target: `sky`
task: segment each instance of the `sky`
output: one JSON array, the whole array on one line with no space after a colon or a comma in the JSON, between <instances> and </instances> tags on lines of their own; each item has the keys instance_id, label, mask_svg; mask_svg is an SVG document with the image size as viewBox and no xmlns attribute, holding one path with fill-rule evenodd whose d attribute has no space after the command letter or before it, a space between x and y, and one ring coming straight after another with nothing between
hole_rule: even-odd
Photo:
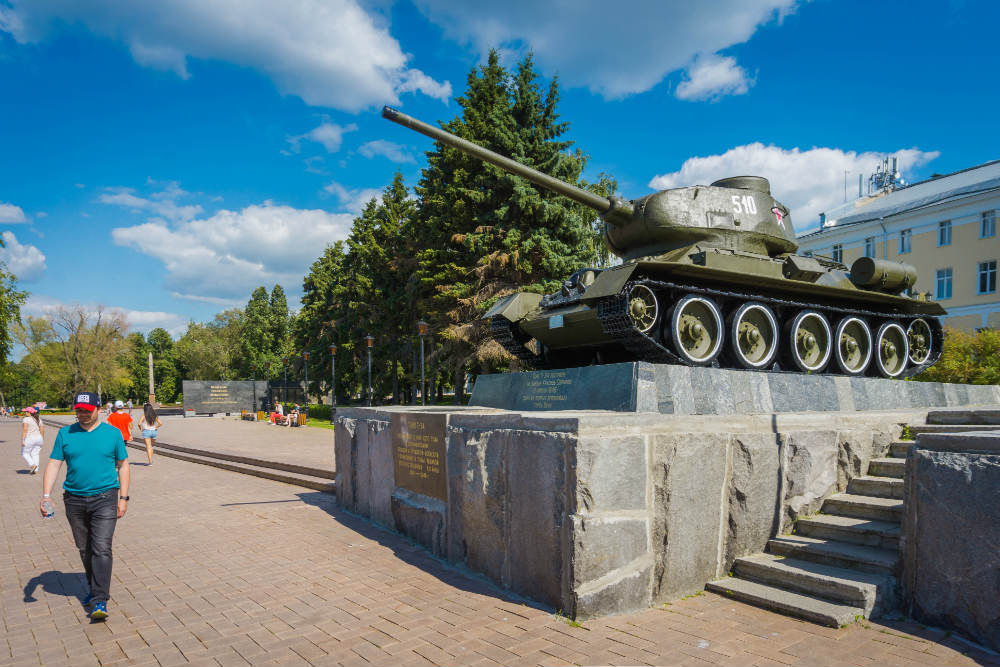
<instances>
[{"instance_id":1,"label":"sky","mask_svg":"<svg viewBox=\"0 0 1000 667\"><path fill-rule=\"evenodd\" d=\"M30 296L23 313L38 316L70 303L121 309L137 331L161 327L180 337L189 321L206 321L225 308L245 305L254 287L282 284L296 309L303 277L325 246L345 237L361 207L400 171L411 188L417 182L433 142L379 117L385 103L430 123L453 119L469 73L495 48L509 68L530 52L544 84L557 77L568 138L589 156L585 179L612 174L626 198L746 174L765 175L800 233L818 224L818 214L843 202L886 156L897 156L904 180L914 182L999 158L996 108L1000 108L1000 50L995 48L1000 2L967 0L872 3L848 0L621 0L469 2L465 0L157 0L0 0L0 233L6 245L0 256Z\"/></svg>"}]
</instances>

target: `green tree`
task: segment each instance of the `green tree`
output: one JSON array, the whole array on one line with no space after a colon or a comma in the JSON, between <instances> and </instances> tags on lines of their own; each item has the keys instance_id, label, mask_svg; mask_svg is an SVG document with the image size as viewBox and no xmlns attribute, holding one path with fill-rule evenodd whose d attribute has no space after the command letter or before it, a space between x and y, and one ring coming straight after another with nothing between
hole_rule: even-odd
<instances>
[{"instance_id":1,"label":"green tree","mask_svg":"<svg viewBox=\"0 0 1000 667\"><path fill-rule=\"evenodd\" d=\"M942 354L938 362L913 379L926 381L968 384L1000 384L1000 331L992 328L983 328L972 334L946 327Z\"/></svg>"},{"instance_id":2,"label":"green tree","mask_svg":"<svg viewBox=\"0 0 1000 667\"><path fill-rule=\"evenodd\" d=\"M240 353L241 311L237 309L231 309L216 315L212 322L203 324L190 322L186 333L174 344L174 352L183 378L193 380L231 380L240 379L240 373L235 362Z\"/></svg>"},{"instance_id":3,"label":"green tree","mask_svg":"<svg viewBox=\"0 0 1000 667\"><path fill-rule=\"evenodd\" d=\"M24 303L28 293L17 289L16 276L8 272L2 263L0 263L0 357L5 363L11 351L14 342L13 327L21 322L20 313L20 308ZM0 247L4 246L0 242Z\"/></svg>"}]
</instances>

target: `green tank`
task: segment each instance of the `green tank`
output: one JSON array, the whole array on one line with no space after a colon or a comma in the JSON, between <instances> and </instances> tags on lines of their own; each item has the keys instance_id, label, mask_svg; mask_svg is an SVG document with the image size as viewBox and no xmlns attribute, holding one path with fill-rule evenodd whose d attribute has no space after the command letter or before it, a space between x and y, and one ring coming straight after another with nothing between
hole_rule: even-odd
<instances>
[{"instance_id":1,"label":"green tank","mask_svg":"<svg viewBox=\"0 0 1000 667\"><path fill-rule=\"evenodd\" d=\"M534 368L554 368L633 360L742 369L905 377L918 373L941 357L944 308L923 296L909 297L918 276L914 267L899 262L863 257L848 267L828 257L799 255L789 210L771 196L769 182L760 176L736 176L701 185L665 190L632 200L600 196L559 180L386 106L382 116L594 209L603 221L605 243L623 262L609 269L580 268L554 294L517 293L500 300L485 315L494 338L519 360Z\"/></svg>"}]
</instances>

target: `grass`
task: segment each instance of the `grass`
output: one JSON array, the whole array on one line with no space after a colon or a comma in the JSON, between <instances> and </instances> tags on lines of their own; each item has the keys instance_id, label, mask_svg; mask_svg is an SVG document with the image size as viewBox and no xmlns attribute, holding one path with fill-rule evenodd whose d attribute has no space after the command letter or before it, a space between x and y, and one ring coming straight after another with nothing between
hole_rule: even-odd
<instances>
[{"instance_id":1,"label":"grass","mask_svg":"<svg viewBox=\"0 0 1000 667\"><path fill-rule=\"evenodd\" d=\"M312 418L306 424L306 426L316 428L322 428L330 430L334 430L334 425L329 423L328 421Z\"/></svg>"}]
</instances>

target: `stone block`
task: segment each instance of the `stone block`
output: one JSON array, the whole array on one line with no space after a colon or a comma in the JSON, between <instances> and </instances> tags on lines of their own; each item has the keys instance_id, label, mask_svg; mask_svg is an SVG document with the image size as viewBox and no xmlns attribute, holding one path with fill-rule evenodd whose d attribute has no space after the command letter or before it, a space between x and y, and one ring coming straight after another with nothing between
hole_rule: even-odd
<instances>
[{"instance_id":1,"label":"stone block","mask_svg":"<svg viewBox=\"0 0 1000 667\"><path fill-rule=\"evenodd\" d=\"M731 442L730 469L728 495L728 521L726 539L725 560L721 568L724 572L730 570L733 562L738 557L763 551L768 540L777 533L781 502L781 471L779 463L779 448L776 435L772 433L744 433L733 435Z\"/></svg>"},{"instance_id":2,"label":"stone block","mask_svg":"<svg viewBox=\"0 0 1000 667\"><path fill-rule=\"evenodd\" d=\"M874 439L874 434L871 430L863 429L842 430L837 433L837 472L836 489L841 492L846 490L849 481L855 477L867 475L869 463L873 457Z\"/></svg>"},{"instance_id":3,"label":"stone block","mask_svg":"<svg viewBox=\"0 0 1000 667\"><path fill-rule=\"evenodd\" d=\"M836 431L827 430L785 432L780 435L785 459L785 506L788 522L782 525L788 525L798 517L818 512L822 504L824 498L837 490L837 479L838 443Z\"/></svg>"},{"instance_id":4,"label":"stone block","mask_svg":"<svg viewBox=\"0 0 1000 667\"><path fill-rule=\"evenodd\" d=\"M571 505L567 465L568 452L577 445L576 438L563 433L512 432L507 447L509 526L507 535L509 564L507 578L511 589L557 607L563 603L563 576L569 566L569 533L568 518Z\"/></svg>"},{"instance_id":5,"label":"stone block","mask_svg":"<svg viewBox=\"0 0 1000 667\"><path fill-rule=\"evenodd\" d=\"M648 557L650 549L649 522L647 518L575 516L573 520L573 587L576 588L602 578L634 561Z\"/></svg>"},{"instance_id":6,"label":"stone block","mask_svg":"<svg viewBox=\"0 0 1000 667\"><path fill-rule=\"evenodd\" d=\"M903 532L906 537L903 550L904 585L915 617L927 623L954 628L993 649L1000 650L1000 506L997 490L1000 486L1000 453L994 454L925 450L918 444L907 458L906 495ZM1000 434L995 434L993 439L1000 443Z\"/></svg>"},{"instance_id":7,"label":"stone block","mask_svg":"<svg viewBox=\"0 0 1000 667\"><path fill-rule=\"evenodd\" d=\"M774 412L799 412L812 410L815 404L811 401L805 382L805 376L789 373L777 373L768 375L768 380Z\"/></svg>"},{"instance_id":8,"label":"stone block","mask_svg":"<svg viewBox=\"0 0 1000 667\"><path fill-rule=\"evenodd\" d=\"M718 576L722 554L722 531L728 509L724 496L726 490L728 433L681 433L659 434L653 436L652 485L652 546L655 562L653 585L653 601L669 600L702 588L706 582Z\"/></svg>"},{"instance_id":9,"label":"stone block","mask_svg":"<svg viewBox=\"0 0 1000 667\"><path fill-rule=\"evenodd\" d=\"M397 489L391 494L390 511L396 530L430 549L433 554L439 557L446 557L446 527L447 505L440 500L402 489Z\"/></svg>"},{"instance_id":10,"label":"stone block","mask_svg":"<svg viewBox=\"0 0 1000 667\"><path fill-rule=\"evenodd\" d=\"M645 511L647 507L647 476L646 437L636 435L623 437L581 437L577 443L575 464L576 482L576 513L611 512L625 510Z\"/></svg>"},{"instance_id":11,"label":"stone block","mask_svg":"<svg viewBox=\"0 0 1000 667\"><path fill-rule=\"evenodd\" d=\"M734 414L742 415L751 414L765 414L773 412L773 405L766 373L748 371L731 373L732 398L734 410Z\"/></svg>"},{"instance_id":12,"label":"stone block","mask_svg":"<svg viewBox=\"0 0 1000 667\"><path fill-rule=\"evenodd\" d=\"M833 381L836 392L838 409L844 412L854 412L857 408L854 395L851 385L851 378L844 376L834 376Z\"/></svg>"},{"instance_id":13,"label":"stone block","mask_svg":"<svg viewBox=\"0 0 1000 667\"><path fill-rule=\"evenodd\" d=\"M695 414L695 407L694 392L691 377L691 368L686 366L666 365L660 365L657 384L661 406L669 403L671 409L667 410L661 407L661 412L682 415Z\"/></svg>"},{"instance_id":14,"label":"stone block","mask_svg":"<svg viewBox=\"0 0 1000 667\"><path fill-rule=\"evenodd\" d=\"M734 392L729 380L732 373L724 370L702 367L691 367L691 380L694 402L694 414L711 414L728 415L734 413Z\"/></svg>"},{"instance_id":15,"label":"stone block","mask_svg":"<svg viewBox=\"0 0 1000 667\"><path fill-rule=\"evenodd\" d=\"M595 585L574 591L572 598L574 617L581 620L642 610L649 607L654 567L648 556L619 572L617 576L599 582Z\"/></svg>"},{"instance_id":16,"label":"stone block","mask_svg":"<svg viewBox=\"0 0 1000 667\"><path fill-rule=\"evenodd\" d=\"M358 420L340 417L336 427L334 440L336 468L335 491L339 504L352 511L357 511L356 494L356 453Z\"/></svg>"},{"instance_id":17,"label":"stone block","mask_svg":"<svg viewBox=\"0 0 1000 667\"><path fill-rule=\"evenodd\" d=\"M507 453L511 431L500 429L468 430L449 430L448 462L450 511L449 516L447 557L450 561L463 563L475 571L482 572L495 581L508 584L506 567L507 551L508 478Z\"/></svg>"}]
</instances>

